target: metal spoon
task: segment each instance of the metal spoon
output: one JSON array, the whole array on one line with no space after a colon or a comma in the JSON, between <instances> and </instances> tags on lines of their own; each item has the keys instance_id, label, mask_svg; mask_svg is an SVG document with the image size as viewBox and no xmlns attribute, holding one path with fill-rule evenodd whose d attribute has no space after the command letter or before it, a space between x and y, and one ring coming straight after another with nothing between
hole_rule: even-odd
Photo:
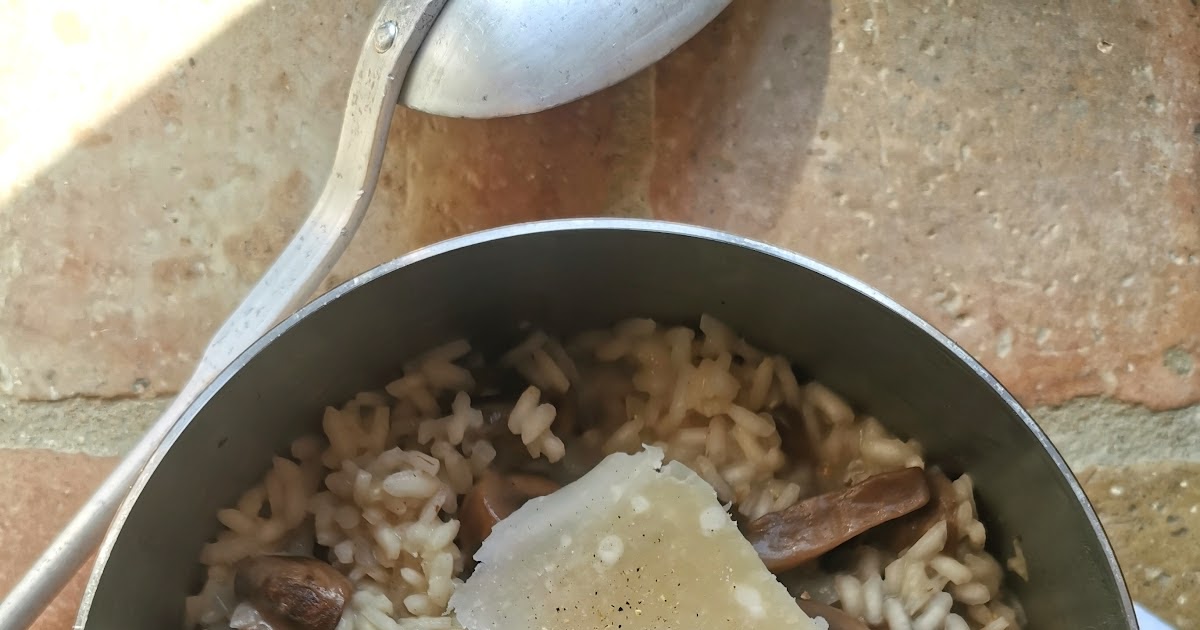
<instances>
[{"instance_id":1,"label":"metal spoon","mask_svg":"<svg viewBox=\"0 0 1200 630\"><path fill-rule=\"evenodd\" d=\"M0 630L27 628L89 557L144 466L194 401L225 367L282 319L307 301L348 245L371 200L379 174L388 131L396 103L447 116L486 118L535 112L566 103L616 83L646 67L689 39L729 4L728 0L523 0L384 0L360 53L350 89L332 171L313 210L282 254L214 336L193 374L179 394L0 605Z\"/></svg>"}]
</instances>

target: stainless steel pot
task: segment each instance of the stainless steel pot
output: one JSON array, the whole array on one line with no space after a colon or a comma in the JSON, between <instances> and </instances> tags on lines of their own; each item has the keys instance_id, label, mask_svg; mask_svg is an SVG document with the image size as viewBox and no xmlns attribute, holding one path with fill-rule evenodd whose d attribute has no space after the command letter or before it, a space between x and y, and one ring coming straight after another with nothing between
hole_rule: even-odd
<instances>
[{"instance_id":1,"label":"stainless steel pot","mask_svg":"<svg viewBox=\"0 0 1200 630\"><path fill-rule=\"evenodd\" d=\"M465 334L481 346L512 338L517 323L529 321L564 334L634 315L691 323L704 311L721 318L758 345L779 351L902 435L919 437L933 461L974 476L992 551L1005 558L1018 538L1028 560L1029 582L1010 580L1027 610L1031 628L1136 628L1133 609L1110 547L1083 492L1044 434L990 374L936 329L864 284L798 255L719 232L664 223L617 220L573 220L520 225L462 237L407 255L340 286L279 325L228 368L199 398L144 471L107 536L84 598L77 627L133 629L179 627L184 596L197 588L202 574L195 558L218 527L214 515L264 474L272 458L296 437L318 429L322 408L393 378L403 360L434 345Z\"/></svg>"}]
</instances>

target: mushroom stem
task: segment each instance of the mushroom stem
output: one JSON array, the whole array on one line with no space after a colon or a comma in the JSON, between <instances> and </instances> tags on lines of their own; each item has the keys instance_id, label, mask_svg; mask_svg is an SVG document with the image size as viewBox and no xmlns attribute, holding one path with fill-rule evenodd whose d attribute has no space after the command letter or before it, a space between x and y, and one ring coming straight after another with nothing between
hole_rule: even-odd
<instances>
[{"instance_id":1,"label":"mushroom stem","mask_svg":"<svg viewBox=\"0 0 1200 630\"><path fill-rule=\"evenodd\" d=\"M881 524L917 510L929 501L930 496L923 472L920 468L909 468L873 476L847 489L814 496L783 510L767 514L749 523L744 532L770 571L777 573L788 570L814 559L853 538Z\"/></svg>"}]
</instances>

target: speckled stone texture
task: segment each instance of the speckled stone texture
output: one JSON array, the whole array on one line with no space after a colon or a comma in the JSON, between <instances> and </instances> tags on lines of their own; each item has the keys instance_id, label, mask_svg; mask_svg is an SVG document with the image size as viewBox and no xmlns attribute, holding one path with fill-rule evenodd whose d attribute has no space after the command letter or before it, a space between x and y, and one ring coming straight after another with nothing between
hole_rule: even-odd
<instances>
[{"instance_id":1,"label":"speckled stone texture","mask_svg":"<svg viewBox=\"0 0 1200 630\"><path fill-rule=\"evenodd\" d=\"M1200 609L1139 585L1141 567L1160 567L1182 585L1200 561L1200 546L1171 546L1190 569L1168 568L1148 545L1129 544L1136 527L1156 528L1157 511L1140 507L1118 518L1096 480L1120 475L1152 505L1179 498L1166 479L1194 473L1200 454L1200 78L1200 9L1190 0L1084 2L737 0L717 21L661 63L602 93L539 115L487 121L443 119L401 109L393 122L380 185L362 228L324 288L422 245L474 230L531 219L599 215L671 219L717 227L797 250L872 283L943 330L983 362L1043 422L1077 471L1099 467L1088 485L1111 526L1135 593L1196 626ZM61 467L75 493L94 484L106 457L122 452L185 380L211 334L283 247L318 195L332 158L349 72L375 2L187 0L173 10L159 0L73 6L17 0L0 8L0 446L79 453ZM230 22L190 50L156 53L140 13L198 15L201 7L228 7ZM102 69L144 67L129 60L160 55L165 71L120 94L99 79ZM69 146L27 177L13 174L43 147L10 140L39 125L46 139L68 134ZM52 530L66 514L58 502L24 501L16 517ZM95 120L63 124L30 116L40 108L66 112L102 102ZM16 547L10 530L0 528L0 550ZM16 450L9 457L47 458L41 450ZM55 498L68 485L32 485Z\"/></svg>"},{"instance_id":2,"label":"speckled stone texture","mask_svg":"<svg viewBox=\"0 0 1200 630\"><path fill-rule=\"evenodd\" d=\"M1200 547L1200 464L1154 463L1126 467L1090 469L1080 476L1113 544L1133 597L1147 605L1158 615L1181 630L1200 628L1200 565L1196 552Z\"/></svg>"}]
</instances>

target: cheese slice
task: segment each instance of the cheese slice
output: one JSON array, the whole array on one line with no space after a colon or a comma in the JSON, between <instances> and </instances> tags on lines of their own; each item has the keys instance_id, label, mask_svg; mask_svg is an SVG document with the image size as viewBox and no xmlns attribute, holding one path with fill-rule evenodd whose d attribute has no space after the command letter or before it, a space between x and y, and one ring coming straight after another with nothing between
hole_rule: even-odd
<instances>
[{"instance_id":1,"label":"cheese slice","mask_svg":"<svg viewBox=\"0 0 1200 630\"><path fill-rule=\"evenodd\" d=\"M765 566L719 502L713 489L691 470L675 461L662 466L663 451L648 446L641 454L612 454L581 478L550 495L530 501L495 527L474 558L480 563L449 601L465 630L727 630L811 630L816 627Z\"/></svg>"}]
</instances>

